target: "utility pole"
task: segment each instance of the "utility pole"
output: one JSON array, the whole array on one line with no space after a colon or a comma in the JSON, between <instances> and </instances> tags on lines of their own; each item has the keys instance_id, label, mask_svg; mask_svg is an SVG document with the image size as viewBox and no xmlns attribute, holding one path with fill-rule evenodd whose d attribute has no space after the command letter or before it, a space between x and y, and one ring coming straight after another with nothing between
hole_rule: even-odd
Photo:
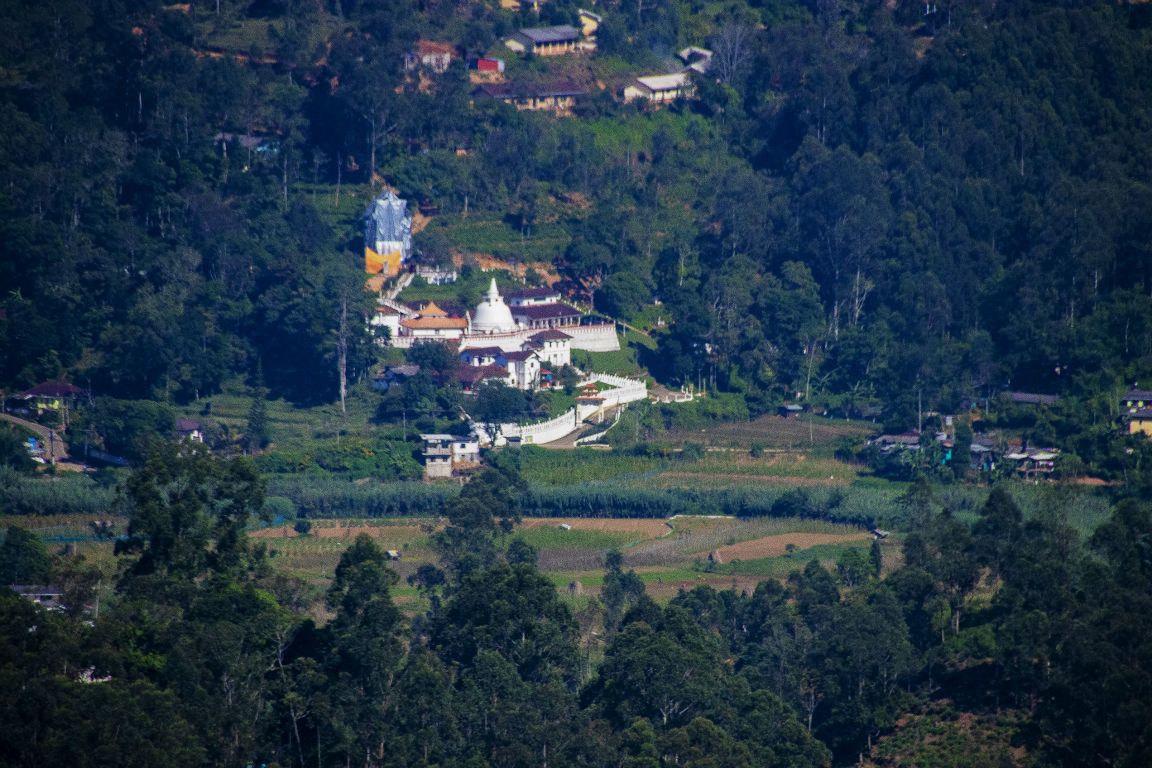
<instances>
[{"instance_id":1,"label":"utility pole","mask_svg":"<svg viewBox=\"0 0 1152 768\"><path fill-rule=\"evenodd\" d=\"M918 433L922 433L923 429L922 392L919 386L917 390L918 398Z\"/></svg>"}]
</instances>

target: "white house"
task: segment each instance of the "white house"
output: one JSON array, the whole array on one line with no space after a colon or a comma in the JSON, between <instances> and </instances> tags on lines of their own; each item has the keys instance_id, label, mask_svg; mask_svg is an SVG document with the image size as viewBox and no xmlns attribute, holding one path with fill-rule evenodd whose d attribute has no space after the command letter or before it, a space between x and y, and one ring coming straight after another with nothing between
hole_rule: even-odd
<instances>
[{"instance_id":1,"label":"white house","mask_svg":"<svg viewBox=\"0 0 1152 768\"><path fill-rule=\"evenodd\" d=\"M524 390L532 390L538 385L540 378L541 365L539 356L531 350L505 352L502 357L508 370L513 387Z\"/></svg>"},{"instance_id":2,"label":"white house","mask_svg":"<svg viewBox=\"0 0 1152 768\"><path fill-rule=\"evenodd\" d=\"M471 468L480 464L480 440L475 434L467 436L458 436L446 434L421 434L424 445L422 453L425 478L440 478L451 477L454 470Z\"/></svg>"},{"instance_id":3,"label":"white house","mask_svg":"<svg viewBox=\"0 0 1152 768\"><path fill-rule=\"evenodd\" d=\"M203 425L198 421L193 419L181 418L176 421L176 432L179 439L191 442L204 443L204 432Z\"/></svg>"},{"instance_id":4,"label":"white house","mask_svg":"<svg viewBox=\"0 0 1152 768\"><path fill-rule=\"evenodd\" d=\"M543 363L558 369L571 363L571 344L572 336L559 330L551 329L536 333L530 337L526 345L535 350Z\"/></svg>"},{"instance_id":5,"label":"white house","mask_svg":"<svg viewBox=\"0 0 1152 768\"><path fill-rule=\"evenodd\" d=\"M487 372L498 369L506 372L506 377L501 377L509 386L520 389L529 390L536 388L540 381L541 359L535 350L530 348L520 350L506 351L498 347L467 348L461 351L460 357L465 366L477 370L465 373L470 378L475 378L476 373L482 370ZM491 380L492 376L488 373L485 380Z\"/></svg>"},{"instance_id":6,"label":"white house","mask_svg":"<svg viewBox=\"0 0 1152 768\"><path fill-rule=\"evenodd\" d=\"M494 347L482 347L466 349L460 352L461 361L465 364L474 367L479 367L496 365L504 352L500 347L492 346Z\"/></svg>"},{"instance_id":7,"label":"white house","mask_svg":"<svg viewBox=\"0 0 1152 768\"><path fill-rule=\"evenodd\" d=\"M695 93L695 88L688 71L683 71L674 74L640 77L633 83L625 87L623 93L624 100L628 102L643 99L655 104L662 104L671 102L679 98L691 98Z\"/></svg>"},{"instance_id":8,"label":"white house","mask_svg":"<svg viewBox=\"0 0 1152 768\"><path fill-rule=\"evenodd\" d=\"M558 303L562 300L560 290L550 287L527 288L509 292L507 296L507 302L512 307L537 306Z\"/></svg>"},{"instance_id":9,"label":"white house","mask_svg":"<svg viewBox=\"0 0 1152 768\"><path fill-rule=\"evenodd\" d=\"M437 74L442 74L447 71L454 59L459 58L459 50L451 43L425 40L418 40L414 48L405 54L404 62L405 70L410 71L426 68Z\"/></svg>"}]
</instances>

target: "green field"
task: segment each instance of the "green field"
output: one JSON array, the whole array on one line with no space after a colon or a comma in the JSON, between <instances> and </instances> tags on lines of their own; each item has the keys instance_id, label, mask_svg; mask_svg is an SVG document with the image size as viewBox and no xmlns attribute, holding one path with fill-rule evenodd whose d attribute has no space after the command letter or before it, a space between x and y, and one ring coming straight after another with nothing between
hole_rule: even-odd
<instances>
[{"instance_id":1,"label":"green field","mask_svg":"<svg viewBox=\"0 0 1152 768\"><path fill-rule=\"evenodd\" d=\"M648 374L638 361L638 349L643 348L650 349L655 347L655 341L641 334L633 332L619 338L620 350L608 352L573 351L572 362L577 367L590 372L645 378Z\"/></svg>"},{"instance_id":2,"label":"green field","mask_svg":"<svg viewBox=\"0 0 1152 768\"><path fill-rule=\"evenodd\" d=\"M571 239L568 229L559 222L538 222L523 231L509 223L499 214L473 213L467 219L460 217L445 217L438 227L451 246L465 253L488 254L511 260L530 262L550 262L563 253Z\"/></svg>"},{"instance_id":3,"label":"green field","mask_svg":"<svg viewBox=\"0 0 1152 768\"><path fill-rule=\"evenodd\" d=\"M671 430L668 434L668 440L684 439L701 441L710 446L735 448L749 450L756 445L766 450L772 449L808 452L830 455L845 441L860 440L876 432L878 426L870 422L837 420L807 414L786 418L775 415L765 415L750 421L716 424L703 433Z\"/></svg>"}]
</instances>

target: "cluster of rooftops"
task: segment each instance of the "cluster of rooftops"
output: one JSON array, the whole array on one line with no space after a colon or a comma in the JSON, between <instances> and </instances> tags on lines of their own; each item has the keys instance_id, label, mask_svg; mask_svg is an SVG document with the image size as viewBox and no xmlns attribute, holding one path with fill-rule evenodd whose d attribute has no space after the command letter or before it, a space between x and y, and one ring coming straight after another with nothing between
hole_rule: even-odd
<instances>
[{"instance_id":1,"label":"cluster of rooftops","mask_svg":"<svg viewBox=\"0 0 1152 768\"><path fill-rule=\"evenodd\" d=\"M598 86L567 76L547 77L531 81L504 82L505 63L503 59L484 55L469 62L477 88L474 94L512 104L518 109L568 114L576 100L589 95ZM554 57L595 52L597 46L596 35L603 18L598 14L581 8L578 13L579 25L558 25L521 28L505 39L504 44L509 51L523 56ZM692 76L705 74L711 66L713 54L710 50L697 46L690 46L678 52L682 64L672 71L635 77L618 92L626 102L641 100L656 104L666 103L679 98L691 98L695 92ZM405 69L443 74L453 61L461 58L461 51L452 43L420 39L405 57Z\"/></svg>"},{"instance_id":2,"label":"cluster of rooftops","mask_svg":"<svg viewBox=\"0 0 1152 768\"><path fill-rule=\"evenodd\" d=\"M389 300L379 300L373 325L389 327L392 344L404 347L419 339L466 341L477 337L531 331L543 331L578 327L592 321L582 311L562 301L560 291L552 288L525 288L510 292L506 302L493 278L484 299L473 310L430 302L412 306Z\"/></svg>"}]
</instances>

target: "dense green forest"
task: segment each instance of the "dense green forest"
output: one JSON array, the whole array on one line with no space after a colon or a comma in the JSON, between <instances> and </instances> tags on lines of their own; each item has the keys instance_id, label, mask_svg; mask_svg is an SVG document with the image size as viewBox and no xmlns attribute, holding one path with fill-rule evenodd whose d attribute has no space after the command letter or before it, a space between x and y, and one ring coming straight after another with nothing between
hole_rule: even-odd
<instances>
[{"instance_id":1,"label":"dense green forest","mask_svg":"<svg viewBox=\"0 0 1152 768\"><path fill-rule=\"evenodd\" d=\"M72 450L90 441L134 465L66 482L33 466L19 432L0 427L0 514L126 515L113 566L58 554L18 524L0 534L0 584L59 585L64 610L46 610L0 586L0 764L16 766L596 766L721 768L847 765L1152 765L1152 440L1119 431L1120 393L1152 375L1152 4L1055 0L588 0L553 0L512 12L495 0L0 0L0 395L59 379L90 392L67 417ZM555 272L566 295L651 333L635 361L663 385L705 388L711 397L688 405L638 405L620 421L634 438L604 461L637 461L633 485L526 483L510 450L459 490L416 485L415 430L457 424L462 394L447 383L454 356L426 348L409 356L427 369L398 392L353 398L354 417L316 414L339 397L341 368L360 381L386 356L367 330L360 216L384 184L432 215L416 243L422 260L489 255ZM1030 443L1061 448L1067 466L1108 479L1109 520L1085 536L1070 525L1078 498L1058 487L1026 513L1004 484L964 510L925 480L961 480L968 467L923 451L879 500L780 487L657 486L656 471L707 456L702 444L649 445L650 435L699 433L720 420L748 421L787 401L909 430L927 413L973 415ZM710 513L894 525L899 543L856 551L747 591L698 587L658 605L618 552L606 557L600 594L565 601L516 529L522 515L626 513L639 517ZM422 565L406 585L420 596L400 609L388 553L367 537L347 548L321 597L246 533L256 519L426 514L439 565ZM496 53L516 83L574 76L590 90L567 117L520 111L475 92L465 62ZM576 23L581 5L602 15L596 53L556 61L514 56L500 41L521 26ZM690 98L657 109L621 100L627 78L674 69L676 51L695 44L714 50L713 67ZM170 437L177 413L222 414L217 456L192 445L148 445L147 437ZM452 42L461 56L442 75L404 72L404 54L420 39ZM1005 389L1061 396L1041 407L996 404ZM269 408L298 431L270 451ZM836 457L865 457L856 437ZM492 248L481 231L513 233ZM522 397L517 417L542 410Z\"/></svg>"},{"instance_id":2,"label":"dense green forest","mask_svg":"<svg viewBox=\"0 0 1152 768\"><path fill-rule=\"evenodd\" d=\"M449 525L434 535L443 568L423 565L409 580L424 595L423 609L402 613L389 594L397 580L384 550L366 535L348 546L319 605L298 580L272 571L267 550L243 535L249 514L262 507L263 485L248 459L217 459L204 450L167 448L155 452L124 486L129 528L117 545L122 565L110 597L93 568L74 558L54 558L36 537L11 525L0 543L0 579L54 579L62 586L64 610L48 611L0 587L0 716L0 763L11 766L363 765L368 766L595 766L734 768L851 764L889 734L870 757L885 765L1147 765L1152 717L1150 516L1148 504L1123 500L1089 540L1080 542L1057 507L1028 520L1004 488L994 489L968 526L924 484L914 485L898 502L909 522L899 567L884 564L883 548L843 555L832 572L813 559L782 582L765 580L753 593L698 587L659 607L618 553L608 553L600 596L571 606L537 568L535 550L514 533L525 487L506 455L443 507Z\"/></svg>"},{"instance_id":3,"label":"dense green forest","mask_svg":"<svg viewBox=\"0 0 1152 768\"><path fill-rule=\"evenodd\" d=\"M1077 396L1075 428L1114 418L1116 392L1152 371L1149 150L1149 9L1099 2L934 3L902 2L607 2L595 72L656 70L678 45L707 43L722 52L722 66L699 84L699 99L654 112L615 102L607 89L578 104L575 118L560 120L472 97L461 61L426 88L403 75L403 53L417 37L454 40L470 56L498 48L498 37L525 23L573 21L574 3L545 3L542 19L478 2L218 2L164 7L154 2L68 2L4 4L2 167L0 385L12 389L64 375L106 396L182 401L210 395L235 374L252 376L260 362L271 391L307 403L336 397L335 338L342 307L359 304L358 217L372 170L413 201L435 205L446 220L463 213L503 215L526 232L545 224L565 234L554 261L572 287L621 317L636 316L657 297L670 324L648 366L663 381L699 383L743 395L754 413L797 393L855 410L872 403L894 427L914 425L917 405L947 411L1009 387ZM362 329L350 329L350 370L364 372L373 359ZM262 30L242 57L213 53L241 31ZM519 63L518 77L539 76L540 63ZM237 145L237 135L259 136L259 147Z\"/></svg>"}]
</instances>

